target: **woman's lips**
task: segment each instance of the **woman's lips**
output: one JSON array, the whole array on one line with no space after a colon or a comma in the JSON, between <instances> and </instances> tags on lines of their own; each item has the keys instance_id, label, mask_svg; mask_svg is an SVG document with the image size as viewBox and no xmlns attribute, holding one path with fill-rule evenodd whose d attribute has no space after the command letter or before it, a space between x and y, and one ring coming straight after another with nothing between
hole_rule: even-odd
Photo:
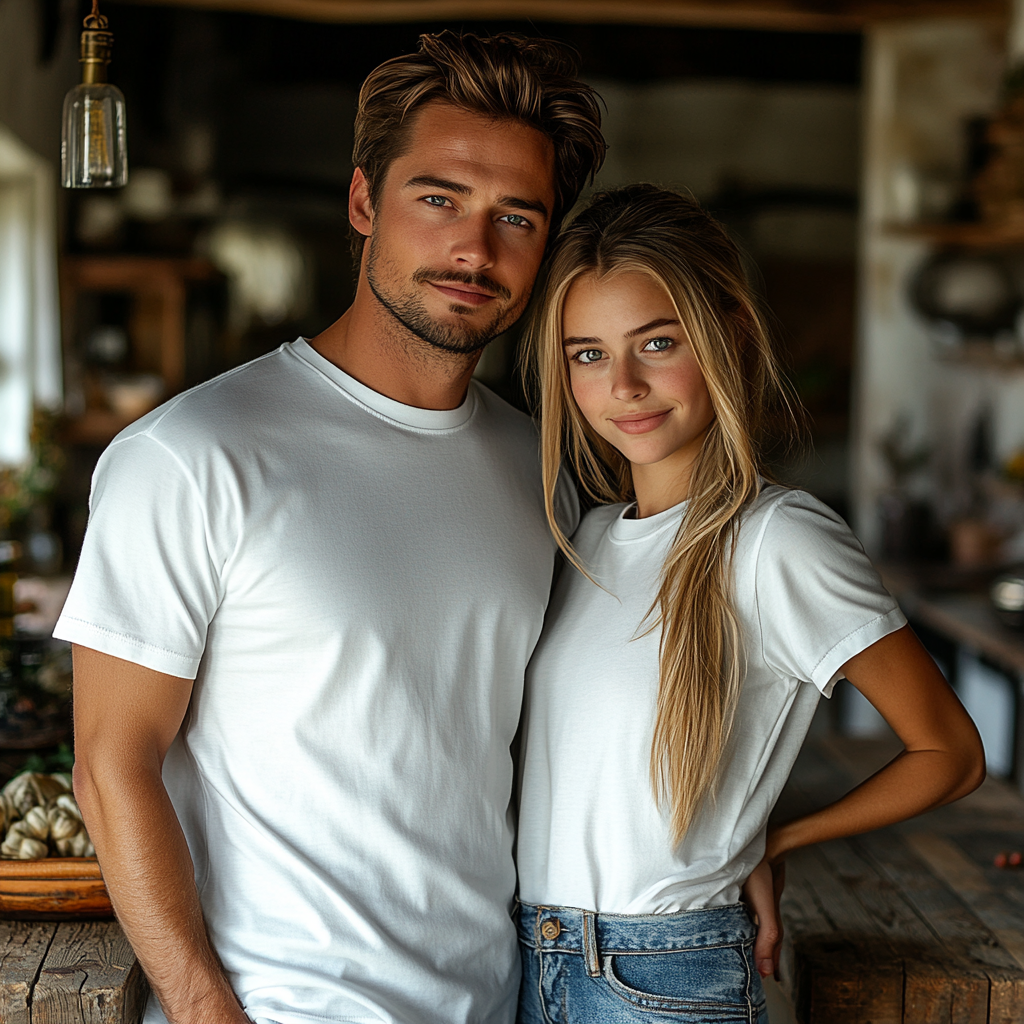
<instances>
[{"instance_id":1,"label":"woman's lips","mask_svg":"<svg viewBox=\"0 0 1024 1024\"><path fill-rule=\"evenodd\" d=\"M635 414L629 416L612 418L612 422L622 431L629 434L642 434L655 429L665 421L671 410L665 410L660 412Z\"/></svg>"},{"instance_id":2,"label":"woman's lips","mask_svg":"<svg viewBox=\"0 0 1024 1024\"><path fill-rule=\"evenodd\" d=\"M494 299L494 295L483 291L471 290L451 284L444 284L436 282L428 282L448 298L464 305L473 306L481 306Z\"/></svg>"}]
</instances>

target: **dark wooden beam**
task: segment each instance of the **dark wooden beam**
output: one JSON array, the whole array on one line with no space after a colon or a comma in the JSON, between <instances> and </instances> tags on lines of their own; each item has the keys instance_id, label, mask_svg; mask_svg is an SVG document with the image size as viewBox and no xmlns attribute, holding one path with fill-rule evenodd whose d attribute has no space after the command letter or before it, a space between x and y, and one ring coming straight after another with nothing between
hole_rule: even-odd
<instances>
[{"instance_id":1,"label":"dark wooden beam","mask_svg":"<svg viewBox=\"0 0 1024 1024\"><path fill-rule=\"evenodd\" d=\"M1008 20L1008 0L126 0L130 2L245 12L324 22L424 22L458 20L525 20L561 22L653 24L796 31L857 31L879 21L944 17L989 17Z\"/></svg>"}]
</instances>

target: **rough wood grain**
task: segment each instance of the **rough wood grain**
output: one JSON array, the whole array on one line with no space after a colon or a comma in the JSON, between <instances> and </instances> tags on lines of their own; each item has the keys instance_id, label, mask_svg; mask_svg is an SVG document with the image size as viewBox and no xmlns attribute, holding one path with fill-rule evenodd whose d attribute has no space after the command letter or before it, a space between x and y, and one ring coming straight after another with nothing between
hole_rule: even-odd
<instances>
[{"instance_id":1,"label":"rough wood grain","mask_svg":"<svg viewBox=\"0 0 1024 1024\"><path fill-rule=\"evenodd\" d=\"M31 1013L32 993L43 962L53 940L57 925L0 921L0 1020L5 1024L31 1024Z\"/></svg>"},{"instance_id":2,"label":"rough wood grain","mask_svg":"<svg viewBox=\"0 0 1024 1024\"><path fill-rule=\"evenodd\" d=\"M811 982L807 1024L903 1024L903 977L902 962L887 936L845 883L830 867L821 850L812 848L800 859L798 871L842 942L840 947L833 938L823 943L804 940L802 947L810 969Z\"/></svg>"},{"instance_id":3,"label":"rough wood grain","mask_svg":"<svg viewBox=\"0 0 1024 1024\"><path fill-rule=\"evenodd\" d=\"M955 963L962 979L954 993L964 1016L972 1020L979 995L973 988L970 971L982 970L988 980L987 1017L989 1024L1017 1024L1024 1019L1024 973L1012 955L1002 947L992 931L951 888L935 876L897 833L885 831L862 837L857 842L868 851L882 872L896 884L939 939L945 954Z\"/></svg>"},{"instance_id":4,"label":"rough wood grain","mask_svg":"<svg viewBox=\"0 0 1024 1024\"><path fill-rule=\"evenodd\" d=\"M117 922L69 922L58 925L54 939L41 969L33 998L32 1024L136 1024L141 1018L148 992L148 985L126 938Z\"/></svg>"},{"instance_id":5,"label":"rough wood grain","mask_svg":"<svg viewBox=\"0 0 1024 1024\"><path fill-rule=\"evenodd\" d=\"M1024 823L1024 802L1005 785L990 781L967 799L879 833L831 843L789 857L783 909L786 934L780 974L802 1024L862 1024L898 1021L903 1024L1022 1024L1024 1020L1024 878L990 868L993 849L1012 848ZM780 805L779 821L833 801L891 757L894 751L832 738L805 745Z\"/></svg>"},{"instance_id":6,"label":"rough wood grain","mask_svg":"<svg viewBox=\"0 0 1024 1024\"><path fill-rule=\"evenodd\" d=\"M780 982L795 1008L800 1021L809 1021L815 994L815 978L820 972L818 952L822 950L831 951L845 949L846 945L822 911L810 887L804 882L800 869L802 850L793 855L788 871L788 878L782 901L782 912L787 931L780 962Z\"/></svg>"},{"instance_id":7,"label":"rough wood grain","mask_svg":"<svg viewBox=\"0 0 1024 1024\"><path fill-rule=\"evenodd\" d=\"M954 995L961 970L951 971L936 947L936 937L891 881L880 874L868 858L858 849L855 840L824 843L819 850L838 881L849 890L871 917L879 931L886 936L895 956L901 961L903 976L903 1020L948 1021L953 1019ZM982 972L974 972L974 990L987 1001L988 980ZM980 1013L958 1019L957 1024L986 1024L987 1011L982 1005Z\"/></svg>"}]
</instances>

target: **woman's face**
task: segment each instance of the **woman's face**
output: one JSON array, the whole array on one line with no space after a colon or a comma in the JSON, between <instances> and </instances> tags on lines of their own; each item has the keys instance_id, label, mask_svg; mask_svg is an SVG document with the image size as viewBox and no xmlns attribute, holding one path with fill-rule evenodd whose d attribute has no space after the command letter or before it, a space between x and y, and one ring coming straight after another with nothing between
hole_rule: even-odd
<instances>
[{"instance_id":1,"label":"woman's face","mask_svg":"<svg viewBox=\"0 0 1024 1024\"><path fill-rule=\"evenodd\" d=\"M705 380L666 289L644 274L627 272L599 279L594 273L576 279L566 295L563 312L563 346L568 363L572 391L580 410L593 429L622 453L634 468L663 469L673 475L685 470L686 478L715 414Z\"/></svg>"}]
</instances>

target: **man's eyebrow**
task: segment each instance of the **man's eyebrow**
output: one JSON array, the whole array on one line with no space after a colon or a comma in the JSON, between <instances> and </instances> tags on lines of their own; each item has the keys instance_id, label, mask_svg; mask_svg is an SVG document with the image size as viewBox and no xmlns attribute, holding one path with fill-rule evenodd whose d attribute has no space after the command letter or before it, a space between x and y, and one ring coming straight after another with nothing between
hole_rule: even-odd
<instances>
[{"instance_id":1,"label":"man's eyebrow","mask_svg":"<svg viewBox=\"0 0 1024 1024\"><path fill-rule=\"evenodd\" d=\"M470 186L450 180L428 175L420 175L407 180L405 187L431 187L453 192L460 195L469 195L474 191Z\"/></svg>"},{"instance_id":2,"label":"man's eyebrow","mask_svg":"<svg viewBox=\"0 0 1024 1024\"><path fill-rule=\"evenodd\" d=\"M632 338L651 330L666 326L679 326L679 321L674 318L659 318L632 330L626 333L624 337Z\"/></svg>"},{"instance_id":3,"label":"man's eyebrow","mask_svg":"<svg viewBox=\"0 0 1024 1024\"><path fill-rule=\"evenodd\" d=\"M405 188L428 187L453 192L459 195L470 195L474 190L468 185L454 181L430 175L419 175L407 180ZM550 215L546 205L541 200L509 196L503 196L497 202L498 206L527 210L537 213L547 220Z\"/></svg>"},{"instance_id":4,"label":"man's eyebrow","mask_svg":"<svg viewBox=\"0 0 1024 1024\"><path fill-rule=\"evenodd\" d=\"M511 207L536 212L546 219L545 220L549 219L549 212L545 204L539 200L509 196L505 196L498 200L498 205Z\"/></svg>"}]
</instances>

